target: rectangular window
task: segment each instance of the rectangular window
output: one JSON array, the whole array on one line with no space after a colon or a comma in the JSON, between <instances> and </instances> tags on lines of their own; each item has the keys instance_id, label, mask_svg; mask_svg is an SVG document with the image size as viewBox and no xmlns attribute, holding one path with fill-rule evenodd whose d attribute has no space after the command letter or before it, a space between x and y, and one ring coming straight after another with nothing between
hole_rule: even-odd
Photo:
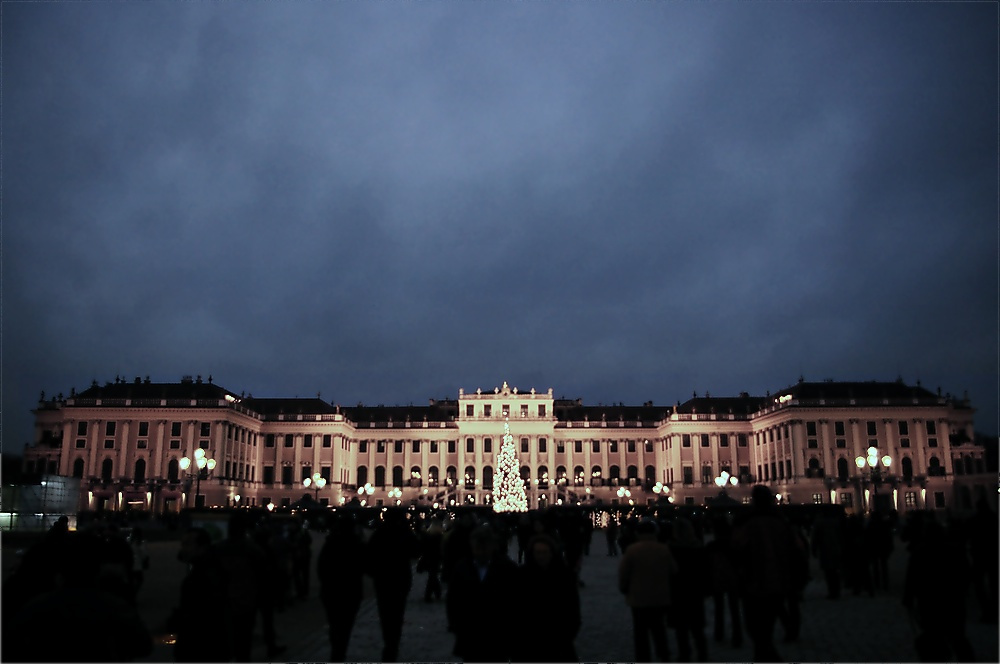
<instances>
[{"instance_id":1,"label":"rectangular window","mask_svg":"<svg viewBox=\"0 0 1000 664\"><path fill-rule=\"evenodd\" d=\"M265 447L271 448L275 447L275 434L267 434L265 440Z\"/></svg>"},{"instance_id":2,"label":"rectangular window","mask_svg":"<svg viewBox=\"0 0 1000 664\"><path fill-rule=\"evenodd\" d=\"M936 435L936 422L932 420L926 420L926 429L928 436L932 436Z\"/></svg>"},{"instance_id":3,"label":"rectangular window","mask_svg":"<svg viewBox=\"0 0 1000 664\"><path fill-rule=\"evenodd\" d=\"M363 454L367 453L368 444L368 440L360 440L358 445L359 449L359 453Z\"/></svg>"},{"instance_id":4,"label":"rectangular window","mask_svg":"<svg viewBox=\"0 0 1000 664\"><path fill-rule=\"evenodd\" d=\"M842 436L846 435L845 432L845 423L842 421L835 421L835 435Z\"/></svg>"},{"instance_id":5,"label":"rectangular window","mask_svg":"<svg viewBox=\"0 0 1000 664\"><path fill-rule=\"evenodd\" d=\"M627 452L630 453L634 453L636 450L635 445L635 441L633 440L628 440L627 443Z\"/></svg>"},{"instance_id":6,"label":"rectangular window","mask_svg":"<svg viewBox=\"0 0 1000 664\"><path fill-rule=\"evenodd\" d=\"M308 477L311 478L312 470L311 466L301 466L301 474L300 481Z\"/></svg>"},{"instance_id":7,"label":"rectangular window","mask_svg":"<svg viewBox=\"0 0 1000 664\"><path fill-rule=\"evenodd\" d=\"M491 417L491 405L487 404L485 405L484 406L484 417Z\"/></svg>"},{"instance_id":8,"label":"rectangular window","mask_svg":"<svg viewBox=\"0 0 1000 664\"><path fill-rule=\"evenodd\" d=\"M522 437L520 441L521 447L521 453L529 453L529 439L526 437Z\"/></svg>"},{"instance_id":9,"label":"rectangular window","mask_svg":"<svg viewBox=\"0 0 1000 664\"><path fill-rule=\"evenodd\" d=\"M86 440L84 439L77 439L76 442L76 448L85 448L86 444Z\"/></svg>"},{"instance_id":10,"label":"rectangular window","mask_svg":"<svg viewBox=\"0 0 1000 664\"><path fill-rule=\"evenodd\" d=\"M841 438L837 438L839 439L836 439L836 447L839 449L845 449L846 447L846 439Z\"/></svg>"},{"instance_id":11,"label":"rectangular window","mask_svg":"<svg viewBox=\"0 0 1000 664\"><path fill-rule=\"evenodd\" d=\"M201 449L205 449L207 450L209 446L209 440L203 440L199 441L199 446Z\"/></svg>"},{"instance_id":12,"label":"rectangular window","mask_svg":"<svg viewBox=\"0 0 1000 664\"><path fill-rule=\"evenodd\" d=\"M474 405L472 404L467 404L466 407L466 417L473 417L474 415Z\"/></svg>"},{"instance_id":13,"label":"rectangular window","mask_svg":"<svg viewBox=\"0 0 1000 664\"><path fill-rule=\"evenodd\" d=\"M691 438L689 434L683 434L682 437L682 447L688 448L691 447Z\"/></svg>"},{"instance_id":14,"label":"rectangular window","mask_svg":"<svg viewBox=\"0 0 1000 664\"><path fill-rule=\"evenodd\" d=\"M330 466L322 466L320 473L322 478L325 479L328 484L330 483L331 479L332 470Z\"/></svg>"},{"instance_id":15,"label":"rectangular window","mask_svg":"<svg viewBox=\"0 0 1000 664\"><path fill-rule=\"evenodd\" d=\"M453 440L449 440L448 443L448 453L451 454L455 454L456 452L456 445L457 441Z\"/></svg>"},{"instance_id":16,"label":"rectangular window","mask_svg":"<svg viewBox=\"0 0 1000 664\"><path fill-rule=\"evenodd\" d=\"M594 440L592 442L592 453L596 454L600 453L600 449L599 442L600 441Z\"/></svg>"},{"instance_id":17,"label":"rectangular window","mask_svg":"<svg viewBox=\"0 0 1000 664\"><path fill-rule=\"evenodd\" d=\"M693 484L693 466L683 466L683 484L689 485Z\"/></svg>"},{"instance_id":18,"label":"rectangular window","mask_svg":"<svg viewBox=\"0 0 1000 664\"><path fill-rule=\"evenodd\" d=\"M647 453L651 453L654 451L653 448L653 444L649 439L645 440L645 452Z\"/></svg>"},{"instance_id":19,"label":"rectangular window","mask_svg":"<svg viewBox=\"0 0 1000 664\"><path fill-rule=\"evenodd\" d=\"M574 448L575 452L579 454L582 453L582 441L578 440L574 442Z\"/></svg>"},{"instance_id":20,"label":"rectangular window","mask_svg":"<svg viewBox=\"0 0 1000 664\"><path fill-rule=\"evenodd\" d=\"M87 436L87 422L82 421L77 423L77 436Z\"/></svg>"},{"instance_id":21,"label":"rectangular window","mask_svg":"<svg viewBox=\"0 0 1000 664\"><path fill-rule=\"evenodd\" d=\"M172 449L180 449L180 440L178 439L172 439L169 443L169 448Z\"/></svg>"},{"instance_id":22,"label":"rectangular window","mask_svg":"<svg viewBox=\"0 0 1000 664\"><path fill-rule=\"evenodd\" d=\"M538 404L538 417L545 417L546 415L546 407L544 404L540 404L539 406Z\"/></svg>"},{"instance_id":23,"label":"rectangular window","mask_svg":"<svg viewBox=\"0 0 1000 664\"><path fill-rule=\"evenodd\" d=\"M293 474L294 470L292 466L282 466L282 477L281 482L285 485L291 485L294 483Z\"/></svg>"},{"instance_id":24,"label":"rectangular window","mask_svg":"<svg viewBox=\"0 0 1000 664\"><path fill-rule=\"evenodd\" d=\"M394 454L403 454L403 440L396 440L394 443Z\"/></svg>"},{"instance_id":25,"label":"rectangular window","mask_svg":"<svg viewBox=\"0 0 1000 664\"><path fill-rule=\"evenodd\" d=\"M116 429L116 422L112 421L108 421L110 422L106 422L106 436L114 436Z\"/></svg>"},{"instance_id":26,"label":"rectangular window","mask_svg":"<svg viewBox=\"0 0 1000 664\"><path fill-rule=\"evenodd\" d=\"M332 435L328 434L323 435L322 445L324 448L328 448L332 447Z\"/></svg>"},{"instance_id":27,"label":"rectangular window","mask_svg":"<svg viewBox=\"0 0 1000 664\"><path fill-rule=\"evenodd\" d=\"M792 463L790 459L785 459L785 476L791 479L792 475Z\"/></svg>"},{"instance_id":28,"label":"rectangular window","mask_svg":"<svg viewBox=\"0 0 1000 664\"><path fill-rule=\"evenodd\" d=\"M774 429L769 429L768 432L768 437L769 441L767 442L774 442Z\"/></svg>"},{"instance_id":29,"label":"rectangular window","mask_svg":"<svg viewBox=\"0 0 1000 664\"><path fill-rule=\"evenodd\" d=\"M313 434L304 434L303 447L308 448L312 448L313 438Z\"/></svg>"},{"instance_id":30,"label":"rectangular window","mask_svg":"<svg viewBox=\"0 0 1000 664\"><path fill-rule=\"evenodd\" d=\"M817 432L816 421L807 421L806 424L807 432L807 436L817 436L816 430Z\"/></svg>"},{"instance_id":31,"label":"rectangular window","mask_svg":"<svg viewBox=\"0 0 1000 664\"><path fill-rule=\"evenodd\" d=\"M386 448L384 440L378 440L376 444L376 452L380 454L385 453Z\"/></svg>"},{"instance_id":32,"label":"rectangular window","mask_svg":"<svg viewBox=\"0 0 1000 664\"><path fill-rule=\"evenodd\" d=\"M484 449L484 453L492 453L492 438L484 438L484 442L483 445Z\"/></svg>"},{"instance_id":33,"label":"rectangular window","mask_svg":"<svg viewBox=\"0 0 1000 664\"><path fill-rule=\"evenodd\" d=\"M138 435L140 437L148 437L149 423L147 422L139 422Z\"/></svg>"},{"instance_id":34,"label":"rectangular window","mask_svg":"<svg viewBox=\"0 0 1000 664\"><path fill-rule=\"evenodd\" d=\"M528 405L526 404L522 404L520 408L521 416L523 418L527 418L528 416Z\"/></svg>"},{"instance_id":35,"label":"rectangular window","mask_svg":"<svg viewBox=\"0 0 1000 664\"><path fill-rule=\"evenodd\" d=\"M842 506L849 507L853 506L853 494L849 492L840 492L840 502Z\"/></svg>"},{"instance_id":36,"label":"rectangular window","mask_svg":"<svg viewBox=\"0 0 1000 664\"><path fill-rule=\"evenodd\" d=\"M564 441L561 440L557 441L557 453L561 454L566 452L565 451L565 445Z\"/></svg>"},{"instance_id":37,"label":"rectangular window","mask_svg":"<svg viewBox=\"0 0 1000 664\"><path fill-rule=\"evenodd\" d=\"M746 447L748 443L746 434L739 434L738 437L738 446L741 447Z\"/></svg>"},{"instance_id":38,"label":"rectangular window","mask_svg":"<svg viewBox=\"0 0 1000 664\"><path fill-rule=\"evenodd\" d=\"M868 447L878 447L879 443L877 439L869 439L868 442Z\"/></svg>"},{"instance_id":39,"label":"rectangular window","mask_svg":"<svg viewBox=\"0 0 1000 664\"><path fill-rule=\"evenodd\" d=\"M274 484L274 466L263 466L263 484Z\"/></svg>"},{"instance_id":40,"label":"rectangular window","mask_svg":"<svg viewBox=\"0 0 1000 664\"><path fill-rule=\"evenodd\" d=\"M867 436L877 436L877 426L875 421L867 421Z\"/></svg>"},{"instance_id":41,"label":"rectangular window","mask_svg":"<svg viewBox=\"0 0 1000 664\"><path fill-rule=\"evenodd\" d=\"M905 506L912 508L916 506L916 492L909 491L904 493L904 502Z\"/></svg>"},{"instance_id":42,"label":"rectangular window","mask_svg":"<svg viewBox=\"0 0 1000 664\"><path fill-rule=\"evenodd\" d=\"M909 438L901 438L900 441L900 447L903 448L909 448L910 446L910 442Z\"/></svg>"},{"instance_id":43,"label":"rectangular window","mask_svg":"<svg viewBox=\"0 0 1000 664\"><path fill-rule=\"evenodd\" d=\"M438 445L438 441L431 441L430 444L430 453L435 454L439 453Z\"/></svg>"},{"instance_id":44,"label":"rectangular window","mask_svg":"<svg viewBox=\"0 0 1000 664\"><path fill-rule=\"evenodd\" d=\"M284 448L290 448L294 446L294 434L285 434L284 439Z\"/></svg>"},{"instance_id":45,"label":"rectangular window","mask_svg":"<svg viewBox=\"0 0 1000 664\"><path fill-rule=\"evenodd\" d=\"M817 439L809 438L811 439L807 439L807 447L813 449L819 448L818 447L818 443Z\"/></svg>"},{"instance_id":46,"label":"rectangular window","mask_svg":"<svg viewBox=\"0 0 1000 664\"><path fill-rule=\"evenodd\" d=\"M701 447L705 448L710 446L710 438L708 434L701 434Z\"/></svg>"},{"instance_id":47,"label":"rectangular window","mask_svg":"<svg viewBox=\"0 0 1000 664\"><path fill-rule=\"evenodd\" d=\"M618 441L616 440L611 440L610 443L610 447L609 452L613 454L619 453L618 452Z\"/></svg>"},{"instance_id":48,"label":"rectangular window","mask_svg":"<svg viewBox=\"0 0 1000 664\"><path fill-rule=\"evenodd\" d=\"M741 465L739 468L740 478L747 478L750 474L750 465Z\"/></svg>"},{"instance_id":49,"label":"rectangular window","mask_svg":"<svg viewBox=\"0 0 1000 664\"><path fill-rule=\"evenodd\" d=\"M938 442L937 438L928 438L928 447L934 447L934 448L938 447Z\"/></svg>"},{"instance_id":50,"label":"rectangular window","mask_svg":"<svg viewBox=\"0 0 1000 664\"><path fill-rule=\"evenodd\" d=\"M823 500L823 495L820 493L813 493L812 496L812 502L815 504L822 504Z\"/></svg>"},{"instance_id":51,"label":"rectangular window","mask_svg":"<svg viewBox=\"0 0 1000 664\"><path fill-rule=\"evenodd\" d=\"M420 454L420 440L413 440L411 444L411 454Z\"/></svg>"},{"instance_id":52,"label":"rectangular window","mask_svg":"<svg viewBox=\"0 0 1000 664\"><path fill-rule=\"evenodd\" d=\"M538 443L538 451L542 454L547 453L547 443L546 438L539 438Z\"/></svg>"},{"instance_id":53,"label":"rectangular window","mask_svg":"<svg viewBox=\"0 0 1000 664\"><path fill-rule=\"evenodd\" d=\"M181 422L171 422L171 436L181 436Z\"/></svg>"},{"instance_id":54,"label":"rectangular window","mask_svg":"<svg viewBox=\"0 0 1000 664\"><path fill-rule=\"evenodd\" d=\"M729 447L729 438L728 434L722 433L724 434L719 434L719 447Z\"/></svg>"},{"instance_id":55,"label":"rectangular window","mask_svg":"<svg viewBox=\"0 0 1000 664\"><path fill-rule=\"evenodd\" d=\"M207 422L201 422L200 425L200 436L205 437L210 437L211 433L211 423Z\"/></svg>"},{"instance_id":56,"label":"rectangular window","mask_svg":"<svg viewBox=\"0 0 1000 664\"><path fill-rule=\"evenodd\" d=\"M702 465L702 483L709 484L713 482L714 476L711 465Z\"/></svg>"},{"instance_id":57,"label":"rectangular window","mask_svg":"<svg viewBox=\"0 0 1000 664\"><path fill-rule=\"evenodd\" d=\"M467 438L466 443L466 453L474 453L475 451L474 438Z\"/></svg>"},{"instance_id":58,"label":"rectangular window","mask_svg":"<svg viewBox=\"0 0 1000 664\"><path fill-rule=\"evenodd\" d=\"M903 420L899 420L898 424L899 436L908 436L908 423Z\"/></svg>"}]
</instances>

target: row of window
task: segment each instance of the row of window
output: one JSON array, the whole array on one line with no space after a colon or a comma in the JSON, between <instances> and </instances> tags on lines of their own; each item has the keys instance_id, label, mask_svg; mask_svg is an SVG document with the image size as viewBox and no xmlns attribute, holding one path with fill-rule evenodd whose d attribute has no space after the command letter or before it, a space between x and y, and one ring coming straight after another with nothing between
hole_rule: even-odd
<instances>
[{"instance_id":1,"label":"row of window","mask_svg":"<svg viewBox=\"0 0 1000 664\"><path fill-rule=\"evenodd\" d=\"M701 447L705 448L710 447L710 435L706 433L701 434L682 434L681 439L681 446L689 449L692 445L692 436L700 440ZM730 434L720 433L718 435L719 447L730 447ZM736 434L738 447L747 447L747 438L746 434ZM671 446L670 439L668 439L668 450Z\"/></svg>"},{"instance_id":2,"label":"row of window","mask_svg":"<svg viewBox=\"0 0 1000 664\"><path fill-rule=\"evenodd\" d=\"M543 465L536 468L535 479L540 486L552 482L559 484L571 484L582 486L589 482L583 466L576 466L570 476L564 466L557 467L554 476L550 477L548 467ZM621 468L616 465L610 465L606 479L601 465L594 465L590 471L589 484L603 484L605 480L613 483L623 479L640 481L639 468L634 465L627 466L625 478L621 474ZM404 477L404 467L396 465L392 469L392 486L422 486L425 479L419 466L412 466L408 477ZM359 466L357 472L357 485L362 486L370 481L376 486L386 486L386 467L377 465L374 469L373 478L369 478L369 470L367 466ZM476 468L472 466L466 466L462 482L469 488L479 485ZM438 466L431 466L427 469L426 480L428 486L438 486L441 481ZM492 487L494 471L492 466L486 465L483 469L482 486L487 489ZM445 471L444 484L449 485L458 484L457 468L449 465ZM654 465L647 465L644 470L644 480L649 483L655 482L656 472ZM529 483L532 479L530 467L525 465L520 468L520 477ZM293 469L290 465L282 468L283 476L290 479L282 482L290 485ZM268 473L265 467L265 484Z\"/></svg>"},{"instance_id":3,"label":"row of window","mask_svg":"<svg viewBox=\"0 0 1000 664\"><path fill-rule=\"evenodd\" d=\"M480 411L480 416L485 417L492 417L492 405L484 403ZM476 412L475 404L466 404L466 417L476 417ZM542 418L546 417L546 404L537 404L537 417ZM529 415L529 404L520 404L520 416L526 419ZM509 405L503 405L500 412L500 417L507 416L510 412Z\"/></svg>"},{"instance_id":4,"label":"row of window","mask_svg":"<svg viewBox=\"0 0 1000 664\"><path fill-rule=\"evenodd\" d=\"M149 437L149 421L140 421L138 424L138 437ZM105 424L105 436L115 436L117 428L117 421L107 421ZM80 420L77 424L77 436L86 436L88 433L89 422ZM211 422L201 422L199 431L202 437L210 437L211 431ZM176 421L171 423L171 436L181 436L182 422Z\"/></svg>"},{"instance_id":5,"label":"row of window","mask_svg":"<svg viewBox=\"0 0 1000 664\"><path fill-rule=\"evenodd\" d=\"M897 420L897 427L898 435L902 437L909 436L909 422L905 420ZM933 420L925 420L925 429L928 436L937 436L937 431L936 422ZM877 436L877 421L866 421L866 431L868 436ZM817 421L806 421L807 436L817 436ZM834 421L835 436L845 436L845 421Z\"/></svg>"}]
</instances>

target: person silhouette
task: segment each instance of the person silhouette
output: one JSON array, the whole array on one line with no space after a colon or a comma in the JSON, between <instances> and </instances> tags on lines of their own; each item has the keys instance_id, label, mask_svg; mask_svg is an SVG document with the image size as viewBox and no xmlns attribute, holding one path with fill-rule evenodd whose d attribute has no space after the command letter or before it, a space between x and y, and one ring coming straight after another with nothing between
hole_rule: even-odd
<instances>
[{"instance_id":1,"label":"person silhouette","mask_svg":"<svg viewBox=\"0 0 1000 664\"><path fill-rule=\"evenodd\" d=\"M368 573L373 579L377 607L383 638L382 662L395 662L398 657L407 597L412 585L412 561L419 555L419 542L409 526L405 509L390 509L384 513L384 520L374 531L368 543L366 560Z\"/></svg>"}]
</instances>

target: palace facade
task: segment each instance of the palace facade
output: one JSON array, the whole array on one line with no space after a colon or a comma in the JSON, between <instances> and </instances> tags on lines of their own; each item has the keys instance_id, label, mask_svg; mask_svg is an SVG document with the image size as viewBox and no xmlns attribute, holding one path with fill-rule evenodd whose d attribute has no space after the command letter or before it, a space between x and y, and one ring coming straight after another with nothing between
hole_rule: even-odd
<instances>
[{"instance_id":1,"label":"palace facade","mask_svg":"<svg viewBox=\"0 0 1000 664\"><path fill-rule=\"evenodd\" d=\"M186 377L177 383L119 380L39 402L35 411L35 434L24 455L25 472L80 478L79 509L175 511L187 506L288 505L310 498L322 504L409 505L436 507L490 503L505 416L513 434L530 506L645 504L665 499L681 504L706 504L721 495L716 479L726 473L733 478L724 489L729 497L745 502L754 483L765 483L789 503L838 503L855 512L872 508L969 510L980 495L996 500L996 479L985 472L983 448L974 444L973 410L966 400L897 382L800 382L766 396L711 397L707 394L670 405L589 404L507 386L458 393L458 399L431 400L427 406L337 406L317 398L256 398L233 392L208 381ZM872 446L877 450L880 471L856 465ZM194 461L198 449L214 468L196 472ZM320 474L326 486L302 481Z\"/></svg>"}]
</instances>

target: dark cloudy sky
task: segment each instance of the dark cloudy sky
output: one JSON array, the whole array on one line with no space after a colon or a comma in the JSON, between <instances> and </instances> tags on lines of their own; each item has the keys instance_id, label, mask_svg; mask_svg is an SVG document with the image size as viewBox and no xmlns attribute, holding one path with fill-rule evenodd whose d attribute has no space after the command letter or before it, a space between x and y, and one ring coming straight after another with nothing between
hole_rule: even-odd
<instances>
[{"instance_id":1,"label":"dark cloudy sky","mask_svg":"<svg viewBox=\"0 0 1000 664\"><path fill-rule=\"evenodd\" d=\"M2 3L3 329L3 448L16 452L30 435L36 398L124 376L171 382L195 373L256 396L316 396L341 404L417 404L507 382L586 401L669 404L706 391L719 396L778 390L798 380L903 380L970 397L978 409L977 430L998 430L998 7L996 3L304 2Z\"/></svg>"}]
</instances>

